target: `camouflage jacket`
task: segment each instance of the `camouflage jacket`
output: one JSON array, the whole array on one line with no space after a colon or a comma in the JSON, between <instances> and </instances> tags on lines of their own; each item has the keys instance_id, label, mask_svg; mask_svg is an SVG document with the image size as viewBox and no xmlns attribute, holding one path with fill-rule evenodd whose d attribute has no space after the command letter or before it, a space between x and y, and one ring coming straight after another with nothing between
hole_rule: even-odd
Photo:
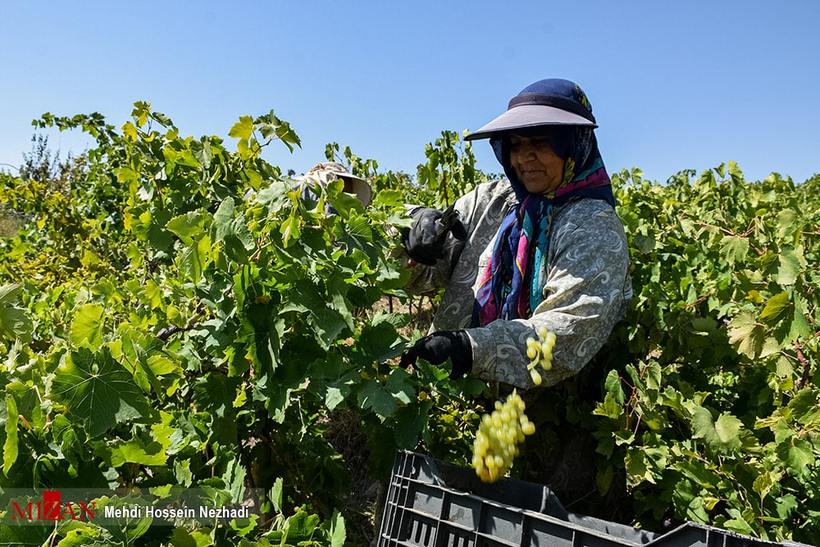
<instances>
[{"instance_id":1,"label":"camouflage jacket","mask_svg":"<svg viewBox=\"0 0 820 547\"><path fill-rule=\"evenodd\" d=\"M551 227L548 270L544 299L528 319L497 320L481 328L469 328L477 289L477 277L489 260L498 229L503 219L517 204L510 182L502 180L482 184L456 201L456 207L468 233L468 238L462 242L448 234L445 244L445 256L432 266L417 265L413 268L407 290L417 294L431 293L442 286L446 289L430 331L466 329L472 344L473 356L472 374L485 380L505 383L523 389L535 387L527 370L526 338L537 336L536 331L543 325L557 335L552 370L541 373L544 386L550 386L579 372L604 344L616 323L624 317L625 309L632 297L627 243L622 223L614 210L603 201L585 198L562 205L555 211Z\"/></svg>"}]
</instances>

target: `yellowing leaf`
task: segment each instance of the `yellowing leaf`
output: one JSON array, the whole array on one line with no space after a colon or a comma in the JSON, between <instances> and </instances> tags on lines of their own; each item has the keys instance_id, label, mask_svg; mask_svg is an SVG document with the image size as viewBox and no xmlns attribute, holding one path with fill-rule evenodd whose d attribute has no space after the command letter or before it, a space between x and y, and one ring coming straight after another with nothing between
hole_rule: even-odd
<instances>
[{"instance_id":1,"label":"yellowing leaf","mask_svg":"<svg viewBox=\"0 0 820 547\"><path fill-rule=\"evenodd\" d=\"M639 447L630 447L625 458L625 465L627 473L628 484L633 485L637 485L645 481L655 484L655 480L649 468L645 452Z\"/></svg>"},{"instance_id":2,"label":"yellowing leaf","mask_svg":"<svg viewBox=\"0 0 820 547\"><path fill-rule=\"evenodd\" d=\"M756 358L760 353L763 347L765 332L763 326L756 322L754 314L750 312L742 312L732 320L729 325L729 340L736 348L738 352L747 356L751 359Z\"/></svg>"},{"instance_id":3,"label":"yellowing leaf","mask_svg":"<svg viewBox=\"0 0 820 547\"><path fill-rule=\"evenodd\" d=\"M97 350L103 343L104 310L103 306L96 304L85 304L79 308L73 319L70 330L70 339L73 344L93 350Z\"/></svg>"},{"instance_id":4,"label":"yellowing leaf","mask_svg":"<svg viewBox=\"0 0 820 547\"><path fill-rule=\"evenodd\" d=\"M117 178L118 182L126 183L137 183L139 180L139 174L129 167L120 167L113 170L113 172Z\"/></svg>"},{"instance_id":5,"label":"yellowing leaf","mask_svg":"<svg viewBox=\"0 0 820 547\"><path fill-rule=\"evenodd\" d=\"M85 250L81 259L81 264L87 268L101 263L100 257L90 250Z\"/></svg>"},{"instance_id":6,"label":"yellowing leaf","mask_svg":"<svg viewBox=\"0 0 820 547\"><path fill-rule=\"evenodd\" d=\"M157 376L170 374L179 370L180 369L179 365L164 355L151 355L147 361L148 365L152 372Z\"/></svg>"},{"instance_id":7,"label":"yellowing leaf","mask_svg":"<svg viewBox=\"0 0 820 547\"><path fill-rule=\"evenodd\" d=\"M254 127L253 120L250 116L241 116L238 122L233 125L229 132L229 136L236 138L245 140L249 139L252 135Z\"/></svg>"},{"instance_id":8,"label":"yellowing leaf","mask_svg":"<svg viewBox=\"0 0 820 547\"><path fill-rule=\"evenodd\" d=\"M146 442L139 438L136 438L119 445L113 448L111 455L111 465L114 467L119 467L126 463L132 463L151 466L157 466L164 465L167 460L167 456L162 446L159 442L153 441Z\"/></svg>"},{"instance_id":9,"label":"yellowing leaf","mask_svg":"<svg viewBox=\"0 0 820 547\"><path fill-rule=\"evenodd\" d=\"M132 142L137 142L138 138L137 130L131 121L124 123L121 129L122 129L123 136L127 141Z\"/></svg>"},{"instance_id":10,"label":"yellowing leaf","mask_svg":"<svg viewBox=\"0 0 820 547\"><path fill-rule=\"evenodd\" d=\"M780 478L780 474L768 471L760 474L754 481L753 488L760 496L761 500L763 500L773 487L773 486L779 482Z\"/></svg>"},{"instance_id":11,"label":"yellowing leaf","mask_svg":"<svg viewBox=\"0 0 820 547\"><path fill-rule=\"evenodd\" d=\"M761 359L778 353L781 349L781 344L776 338L772 337L766 337L760 355Z\"/></svg>"},{"instance_id":12,"label":"yellowing leaf","mask_svg":"<svg viewBox=\"0 0 820 547\"><path fill-rule=\"evenodd\" d=\"M753 290L748 291L747 295L747 299L752 302L756 304L762 303L764 299L763 298L759 291L753 289Z\"/></svg>"}]
</instances>

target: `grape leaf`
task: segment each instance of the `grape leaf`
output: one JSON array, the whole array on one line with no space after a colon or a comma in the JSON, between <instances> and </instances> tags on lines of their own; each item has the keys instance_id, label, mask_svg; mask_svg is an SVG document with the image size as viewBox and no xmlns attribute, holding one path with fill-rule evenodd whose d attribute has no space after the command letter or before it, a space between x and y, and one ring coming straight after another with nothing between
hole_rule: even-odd
<instances>
[{"instance_id":1,"label":"grape leaf","mask_svg":"<svg viewBox=\"0 0 820 547\"><path fill-rule=\"evenodd\" d=\"M373 200L373 206L379 206L394 207L402 205L404 202L404 198L401 192L398 190L385 189L378 192Z\"/></svg>"},{"instance_id":2,"label":"grape leaf","mask_svg":"<svg viewBox=\"0 0 820 547\"><path fill-rule=\"evenodd\" d=\"M8 477L8 472L16 461L18 456L18 428L19 414L16 402L13 395L9 394L6 397L6 419L5 428L6 438L3 447L3 471Z\"/></svg>"},{"instance_id":3,"label":"grape leaf","mask_svg":"<svg viewBox=\"0 0 820 547\"><path fill-rule=\"evenodd\" d=\"M753 488L760 496L762 501L772 489L780 480L780 474L768 471L760 474L753 482Z\"/></svg>"},{"instance_id":4,"label":"grape leaf","mask_svg":"<svg viewBox=\"0 0 820 547\"><path fill-rule=\"evenodd\" d=\"M0 339L5 338L13 340L18 338L26 342L30 337L33 327L32 322L25 309L21 308L16 305L23 287L18 284L0 285Z\"/></svg>"},{"instance_id":5,"label":"grape leaf","mask_svg":"<svg viewBox=\"0 0 820 547\"><path fill-rule=\"evenodd\" d=\"M736 348L738 352L747 356L752 360L759 355L762 349L764 341L765 333L763 326L758 324L753 313L749 312L742 312L732 320L729 325L729 340Z\"/></svg>"},{"instance_id":6,"label":"grape leaf","mask_svg":"<svg viewBox=\"0 0 820 547\"><path fill-rule=\"evenodd\" d=\"M184 244L191 246L193 243L194 239L204 233L204 228L209 215L202 211L192 211L181 215L177 216L168 221L166 228L180 238Z\"/></svg>"},{"instance_id":7,"label":"grape leaf","mask_svg":"<svg viewBox=\"0 0 820 547\"><path fill-rule=\"evenodd\" d=\"M740 431L742 427L742 422L730 414L724 412L714 423L710 411L703 407L697 406L693 414L691 423L694 438L703 439L708 447L714 452L720 454L737 451L741 446Z\"/></svg>"},{"instance_id":8,"label":"grape leaf","mask_svg":"<svg viewBox=\"0 0 820 547\"><path fill-rule=\"evenodd\" d=\"M777 499L776 503L778 516L783 520L788 519L791 514L799 507L799 503L793 494L788 494Z\"/></svg>"},{"instance_id":9,"label":"grape leaf","mask_svg":"<svg viewBox=\"0 0 820 547\"><path fill-rule=\"evenodd\" d=\"M129 420L148 416L151 412L150 406L132 378L131 374L112 358L108 348L103 348L102 352L95 354L84 348L65 356L62 363L58 369L52 385L52 396L67 407L69 413L83 421L87 431L91 437L98 437L117 424Z\"/></svg>"},{"instance_id":10,"label":"grape leaf","mask_svg":"<svg viewBox=\"0 0 820 547\"><path fill-rule=\"evenodd\" d=\"M801 271L801 266L800 261L793 250L784 250L779 256L779 266L776 279L777 283L784 286L792 285L796 282L797 278Z\"/></svg>"},{"instance_id":11,"label":"grape leaf","mask_svg":"<svg viewBox=\"0 0 820 547\"><path fill-rule=\"evenodd\" d=\"M271 488L269 497L273 504L276 511L281 513L283 509L283 479L279 476L275 481L273 487Z\"/></svg>"},{"instance_id":12,"label":"grape leaf","mask_svg":"<svg viewBox=\"0 0 820 547\"><path fill-rule=\"evenodd\" d=\"M692 325L693 329L697 332L712 332L716 329L717 325L716 321L710 317L699 317L692 319Z\"/></svg>"},{"instance_id":13,"label":"grape leaf","mask_svg":"<svg viewBox=\"0 0 820 547\"><path fill-rule=\"evenodd\" d=\"M358 394L357 398L359 406L362 410L366 410L370 409L380 417L387 417L393 414L396 409L396 403L392 395L377 382L371 380L366 382Z\"/></svg>"},{"instance_id":14,"label":"grape leaf","mask_svg":"<svg viewBox=\"0 0 820 547\"><path fill-rule=\"evenodd\" d=\"M795 228L795 222L798 218L798 214L795 210L787 209L781 211L778 215L778 220L777 224L778 228L778 236L782 238L793 232Z\"/></svg>"},{"instance_id":15,"label":"grape leaf","mask_svg":"<svg viewBox=\"0 0 820 547\"><path fill-rule=\"evenodd\" d=\"M330 411L335 410L333 409L344 400L346 395L340 387L328 386L325 397L325 404ZM350 388L347 388L348 393Z\"/></svg>"},{"instance_id":16,"label":"grape leaf","mask_svg":"<svg viewBox=\"0 0 820 547\"><path fill-rule=\"evenodd\" d=\"M236 261L245 262L248 256L247 252L253 250L255 246L253 237L248 229L242 214L234 215L234 199L229 197L222 201L214 215L212 227L214 234L214 243L223 242L228 256Z\"/></svg>"},{"instance_id":17,"label":"grape leaf","mask_svg":"<svg viewBox=\"0 0 820 547\"><path fill-rule=\"evenodd\" d=\"M742 534L750 535L754 533L754 530L745 519L740 511L734 508L726 510L733 518L727 520L722 524L726 529L741 533Z\"/></svg>"},{"instance_id":18,"label":"grape leaf","mask_svg":"<svg viewBox=\"0 0 820 547\"><path fill-rule=\"evenodd\" d=\"M230 137L241 139L249 139L252 135L254 129L254 125L252 117L246 115L241 117L231 128L229 132Z\"/></svg>"},{"instance_id":19,"label":"grape leaf","mask_svg":"<svg viewBox=\"0 0 820 547\"><path fill-rule=\"evenodd\" d=\"M335 510L331 518L330 527L330 547L343 547L346 539L346 532L344 519L338 511Z\"/></svg>"},{"instance_id":20,"label":"grape leaf","mask_svg":"<svg viewBox=\"0 0 820 547\"><path fill-rule=\"evenodd\" d=\"M805 340L809 339L813 333L812 329L806 318L806 307L805 300L799 294L795 294L794 303L794 313L787 338L790 340L800 339Z\"/></svg>"},{"instance_id":21,"label":"grape leaf","mask_svg":"<svg viewBox=\"0 0 820 547\"><path fill-rule=\"evenodd\" d=\"M722 242L721 252L725 255L730 263L741 262L746 258L749 248L749 242L747 238L732 236L724 236Z\"/></svg>"},{"instance_id":22,"label":"grape leaf","mask_svg":"<svg viewBox=\"0 0 820 547\"><path fill-rule=\"evenodd\" d=\"M798 476L803 475L808 475L810 472L810 467L814 465L815 459L811 443L804 439L798 439L788 450L787 464L791 473Z\"/></svg>"},{"instance_id":23,"label":"grape leaf","mask_svg":"<svg viewBox=\"0 0 820 547\"><path fill-rule=\"evenodd\" d=\"M740 420L728 413L722 413L715 423L715 429L719 442L729 450L735 450L740 448L741 442L739 437L739 433L743 425Z\"/></svg>"},{"instance_id":24,"label":"grape leaf","mask_svg":"<svg viewBox=\"0 0 820 547\"><path fill-rule=\"evenodd\" d=\"M645 452L639 447L630 447L627 452L625 459L625 465L628 475L628 481L630 485L636 485L646 481L654 484L655 481L651 471L648 467Z\"/></svg>"},{"instance_id":25,"label":"grape leaf","mask_svg":"<svg viewBox=\"0 0 820 547\"><path fill-rule=\"evenodd\" d=\"M134 463L151 466L158 466L165 465L167 458L164 447L158 441L153 441L147 442L138 437L116 446L112 449L111 464L114 467L120 467L126 463Z\"/></svg>"},{"instance_id":26,"label":"grape leaf","mask_svg":"<svg viewBox=\"0 0 820 547\"><path fill-rule=\"evenodd\" d=\"M760 315L760 320L776 320L784 311L788 307L790 300L789 293L784 291L774 296L769 299Z\"/></svg>"},{"instance_id":27,"label":"grape leaf","mask_svg":"<svg viewBox=\"0 0 820 547\"><path fill-rule=\"evenodd\" d=\"M605 387L606 391L614 400L619 405L623 405L625 398L621 383L619 373L615 370L611 370L608 374L605 381Z\"/></svg>"},{"instance_id":28,"label":"grape leaf","mask_svg":"<svg viewBox=\"0 0 820 547\"><path fill-rule=\"evenodd\" d=\"M103 306L98 304L85 304L79 308L72 322L70 332L70 339L73 344L95 351L100 348L103 342L104 312Z\"/></svg>"},{"instance_id":29,"label":"grape leaf","mask_svg":"<svg viewBox=\"0 0 820 547\"><path fill-rule=\"evenodd\" d=\"M393 368L384 387L396 400L406 405L411 403L412 400L415 400L415 390L409 380L409 375L403 368Z\"/></svg>"},{"instance_id":30,"label":"grape leaf","mask_svg":"<svg viewBox=\"0 0 820 547\"><path fill-rule=\"evenodd\" d=\"M321 288L306 280L298 280L294 285L294 291L285 302L280 314L295 311L305 314L305 318L315 334L315 338L325 351L348 327L348 323L343 314L332 308L323 300Z\"/></svg>"}]
</instances>

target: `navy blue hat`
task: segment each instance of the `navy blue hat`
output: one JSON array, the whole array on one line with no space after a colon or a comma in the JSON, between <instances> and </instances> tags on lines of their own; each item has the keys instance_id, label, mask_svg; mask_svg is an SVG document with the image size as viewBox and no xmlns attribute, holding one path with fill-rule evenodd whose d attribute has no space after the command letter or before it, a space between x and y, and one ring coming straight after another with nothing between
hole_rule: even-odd
<instances>
[{"instance_id":1,"label":"navy blue hat","mask_svg":"<svg viewBox=\"0 0 820 547\"><path fill-rule=\"evenodd\" d=\"M546 126L580 126L592 128L597 127L588 99L579 86L573 82L562 79L544 79L529 85L509 101L508 110L476 131L466 136L464 140L474 140L494 137L517 130L529 129Z\"/></svg>"}]
</instances>

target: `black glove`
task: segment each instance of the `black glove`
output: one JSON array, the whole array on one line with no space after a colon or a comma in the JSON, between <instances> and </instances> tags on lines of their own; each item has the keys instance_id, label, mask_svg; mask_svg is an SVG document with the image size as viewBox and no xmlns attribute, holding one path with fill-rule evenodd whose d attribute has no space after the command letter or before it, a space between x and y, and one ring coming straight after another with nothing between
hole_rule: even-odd
<instances>
[{"instance_id":1,"label":"black glove","mask_svg":"<svg viewBox=\"0 0 820 547\"><path fill-rule=\"evenodd\" d=\"M436 209L419 207L413 210L409 215L415 219L412 227L402 232L404 246L409 256L417 262L427 265L434 265L437 260L444 257L444 245L447 233L452 232L455 237L462 240L467 236L466 229L461 221L457 219L457 214L452 207L443 213Z\"/></svg>"},{"instance_id":2,"label":"black glove","mask_svg":"<svg viewBox=\"0 0 820 547\"><path fill-rule=\"evenodd\" d=\"M419 357L437 366L450 358L452 363L451 378L460 378L471 371L473 361L472 350L469 338L464 330L457 331L439 331L418 340L414 345L401 356L400 364L405 368L415 363Z\"/></svg>"}]
</instances>

